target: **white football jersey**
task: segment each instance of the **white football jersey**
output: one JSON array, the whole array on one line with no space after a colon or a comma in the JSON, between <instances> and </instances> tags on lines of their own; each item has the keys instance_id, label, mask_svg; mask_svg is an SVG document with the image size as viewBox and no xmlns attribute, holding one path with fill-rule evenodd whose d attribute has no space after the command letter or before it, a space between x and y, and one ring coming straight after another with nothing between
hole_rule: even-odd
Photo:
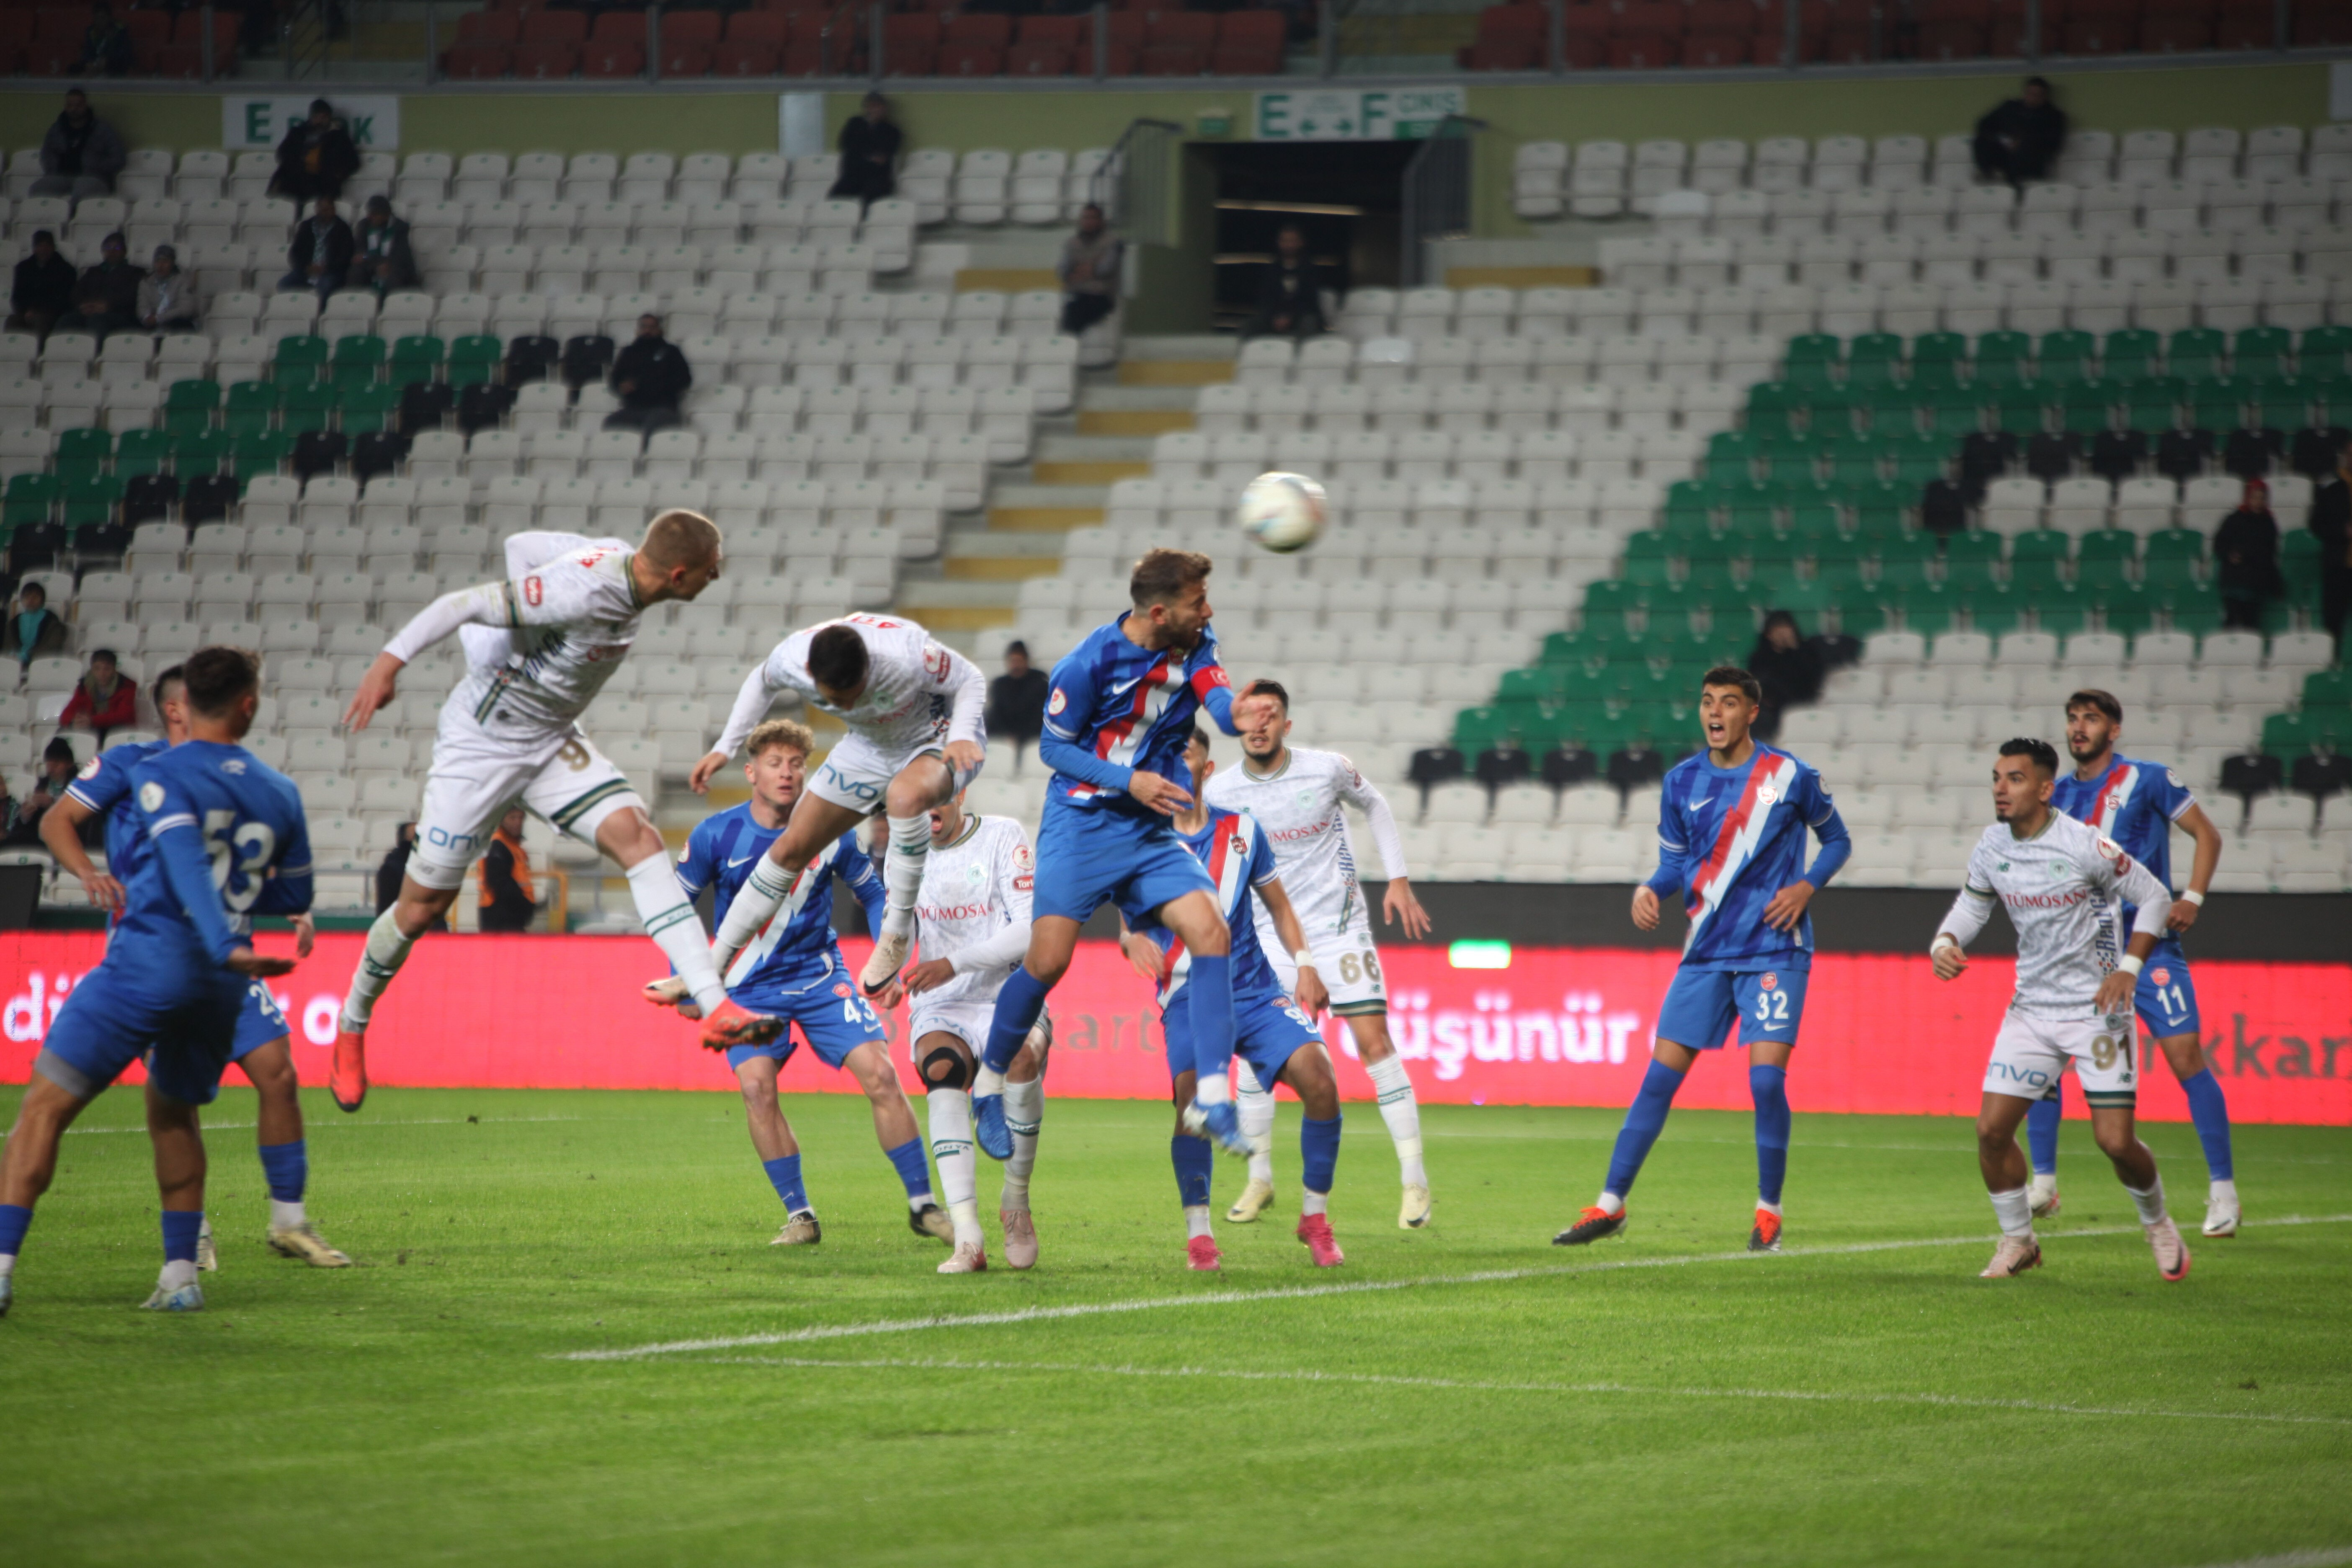
<instances>
[{"instance_id":1,"label":"white football jersey","mask_svg":"<svg viewBox=\"0 0 2352 1568\"><path fill-rule=\"evenodd\" d=\"M731 756L763 716L773 693L793 690L812 709L831 715L887 752L903 752L959 739L982 744L986 683L979 668L958 653L932 640L924 627L902 617L858 614L797 631L775 647L747 685L715 750ZM856 629L866 648L869 675L855 705L839 709L823 698L807 670L810 646L816 632L835 624Z\"/></svg>"},{"instance_id":2,"label":"white football jersey","mask_svg":"<svg viewBox=\"0 0 2352 1568\"><path fill-rule=\"evenodd\" d=\"M2124 905L2168 907L2170 895L2149 871L2097 830L2053 809L2044 828L2032 838L2019 840L2005 823L1988 826L1969 858L1965 896L1986 904L1996 900L2005 907L2017 934L2018 955L2012 1010L2039 1018L2076 1021L2098 1017L2094 1000L2104 979L2117 967L2128 938L2123 917Z\"/></svg>"},{"instance_id":3,"label":"white football jersey","mask_svg":"<svg viewBox=\"0 0 2352 1568\"><path fill-rule=\"evenodd\" d=\"M488 728L566 729L574 724L620 665L636 637L645 605L638 598L630 568L635 548L617 539L593 540L565 533L527 532L508 541L508 578L467 591L477 613L472 622L458 628L470 668L448 700ZM424 647L410 647L407 629L387 645L387 650L411 661Z\"/></svg>"},{"instance_id":4,"label":"white football jersey","mask_svg":"<svg viewBox=\"0 0 2352 1568\"><path fill-rule=\"evenodd\" d=\"M1361 921L1366 910L1344 806L1352 805L1370 815L1387 816L1386 802L1347 757L1338 752L1292 746L1279 772L1261 778L1243 763L1213 773L1204 794L1210 805L1248 816L1264 831L1274 850L1283 885L1311 946L1319 948ZM1262 942L1269 953L1284 952L1262 903L1253 902ZM1401 857L1389 874L1403 875Z\"/></svg>"},{"instance_id":5,"label":"white football jersey","mask_svg":"<svg viewBox=\"0 0 2352 1568\"><path fill-rule=\"evenodd\" d=\"M1010 817L968 816L962 835L945 847L934 844L928 853L917 901L920 958L955 960L1017 925L1024 933L1032 920L1034 858L1021 824ZM1005 959L969 968L960 962L953 979L917 999L924 1008L989 1003L1023 954L1015 950Z\"/></svg>"}]
</instances>

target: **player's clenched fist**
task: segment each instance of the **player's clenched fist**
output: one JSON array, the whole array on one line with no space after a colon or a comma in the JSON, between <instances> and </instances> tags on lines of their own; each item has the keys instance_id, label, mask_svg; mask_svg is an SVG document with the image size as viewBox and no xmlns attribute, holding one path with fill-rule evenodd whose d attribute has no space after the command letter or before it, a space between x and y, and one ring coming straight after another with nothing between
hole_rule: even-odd
<instances>
[{"instance_id":1,"label":"player's clenched fist","mask_svg":"<svg viewBox=\"0 0 2352 1568\"><path fill-rule=\"evenodd\" d=\"M1948 981L1956 978L1968 968L1968 960L1962 949L1955 942L1946 941L1937 944L1931 951L1931 959L1935 974L1938 979Z\"/></svg>"},{"instance_id":2,"label":"player's clenched fist","mask_svg":"<svg viewBox=\"0 0 2352 1568\"><path fill-rule=\"evenodd\" d=\"M1645 931L1654 931L1658 927L1660 920L1660 906L1656 892L1646 885L1636 887L1632 900L1631 917L1637 929Z\"/></svg>"},{"instance_id":3,"label":"player's clenched fist","mask_svg":"<svg viewBox=\"0 0 2352 1568\"><path fill-rule=\"evenodd\" d=\"M1131 773L1127 792L1135 799L1160 815L1171 816L1192 805L1193 799L1190 792L1168 778L1139 768Z\"/></svg>"}]
</instances>

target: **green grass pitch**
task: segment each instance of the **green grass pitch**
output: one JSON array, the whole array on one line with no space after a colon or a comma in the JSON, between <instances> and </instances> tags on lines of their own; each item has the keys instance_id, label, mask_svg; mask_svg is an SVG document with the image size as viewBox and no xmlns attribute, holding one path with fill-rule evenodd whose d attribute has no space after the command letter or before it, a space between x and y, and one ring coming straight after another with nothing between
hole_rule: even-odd
<instances>
[{"instance_id":1,"label":"green grass pitch","mask_svg":"<svg viewBox=\"0 0 2352 1568\"><path fill-rule=\"evenodd\" d=\"M1267 1224L1225 1226L1223 1278L1187 1274L1160 1105L1052 1102L1034 1194L1045 1258L1034 1273L939 1278L943 1247L913 1236L860 1100L807 1097L789 1104L827 1237L817 1248L769 1248L780 1215L728 1094L378 1090L356 1119L310 1095L312 1215L362 1268L316 1272L267 1255L249 1092L232 1089L210 1113L214 1217L224 1258L199 1316L139 1313L160 1257L136 1092L109 1094L68 1140L58 1184L37 1215L0 1338L0 1560L16 1563L2075 1563L2178 1568L2352 1547L2352 1135L2340 1129L2242 1127L2239 1179L2252 1224L2233 1242L2196 1241L2205 1174L2186 1125L2148 1128L2197 1260L2188 1282L2162 1284L2115 1180L2077 1122L2063 1145L2065 1212L2045 1236L2046 1268L2016 1282L1979 1281L1992 1230L1965 1121L1800 1115L1790 1161L1787 1256L1746 1257L1753 1155L1745 1115L1677 1112L1643 1176L1628 1238L1571 1252L1546 1245L1597 1187L1619 1118L1611 1110L1437 1108L1424 1111L1437 1207L1428 1232L1395 1228L1395 1162L1374 1109L1350 1104L1333 1215L1347 1266L1317 1272L1296 1240L1297 1106L1277 1127L1285 1195ZM570 1352L756 1339L607 1360ZM981 1191L993 1250L996 1171L983 1161ZM1218 1212L1239 1187L1239 1163L1219 1161ZM1126 1302L1134 1310L996 1317Z\"/></svg>"}]
</instances>

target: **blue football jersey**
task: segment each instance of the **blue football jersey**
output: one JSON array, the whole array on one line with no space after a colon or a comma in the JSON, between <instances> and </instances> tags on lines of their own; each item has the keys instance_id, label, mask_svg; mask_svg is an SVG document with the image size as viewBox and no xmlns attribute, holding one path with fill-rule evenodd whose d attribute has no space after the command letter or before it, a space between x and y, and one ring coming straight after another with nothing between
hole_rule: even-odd
<instances>
[{"instance_id":1,"label":"blue football jersey","mask_svg":"<svg viewBox=\"0 0 2352 1568\"><path fill-rule=\"evenodd\" d=\"M139 765L170 746L163 739L117 746L96 754L86 763L66 793L102 819L109 874L125 888L146 853L146 825L135 805L131 803L132 773Z\"/></svg>"},{"instance_id":2,"label":"blue football jersey","mask_svg":"<svg viewBox=\"0 0 2352 1568\"><path fill-rule=\"evenodd\" d=\"M248 943L253 913L307 913L311 902L311 855L300 795L292 782L240 746L201 741L159 749L134 768L130 784L149 844L125 887L126 907L109 955L173 988L173 974L213 973L234 948Z\"/></svg>"},{"instance_id":3,"label":"blue football jersey","mask_svg":"<svg viewBox=\"0 0 2352 1568\"><path fill-rule=\"evenodd\" d=\"M1176 835L1206 868L1216 884L1218 900L1231 933L1230 969L1235 998L1283 995L1281 984L1263 952L1251 904L1252 889L1279 879L1279 870L1271 841L1254 818L1213 808L1203 827L1198 833ZM1142 933L1166 952L1174 952L1174 962L1160 988L1159 1000L1163 1011L1182 988L1189 975L1190 958L1172 931L1156 924L1141 928Z\"/></svg>"},{"instance_id":4,"label":"blue football jersey","mask_svg":"<svg viewBox=\"0 0 2352 1568\"><path fill-rule=\"evenodd\" d=\"M2169 870L2171 825L2196 802L2193 794L2172 771L2159 764L2116 755L2101 776L2084 781L2070 771L2060 773L2051 801L2055 808L2099 830L2169 889L2173 884Z\"/></svg>"},{"instance_id":5,"label":"blue football jersey","mask_svg":"<svg viewBox=\"0 0 2352 1568\"><path fill-rule=\"evenodd\" d=\"M1149 811L1123 793L1127 773L1139 769L1173 778L1184 777L1181 758L1197 711L1205 705L1220 728L1233 734L1231 683L1220 663L1214 630L1204 626L1194 648L1151 651L1135 645L1122 632L1125 616L1097 629L1053 668L1044 727L1046 737L1083 754L1055 758L1041 742L1041 759L1055 769L1048 797L1075 805Z\"/></svg>"},{"instance_id":6,"label":"blue football jersey","mask_svg":"<svg viewBox=\"0 0 2352 1568\"><path fill-rule=\"evenodd\" d=\"M1809 916L1787 933L1767 925L1761 915L1778 890L1803 878L1809 830L1820 832L1825 843L1846 838L1817 772L1788 753L1759 742L1748 761L1728 771L1714 766L1704 750L1676 764L1665 776L1659 833L1663 862L1653 887L1680 886L1690 923L1682 962L1696 969L1808 968L1813 943Z\"/></svg>"},{"instance_id":7,"label":"blue football jersey","mask_svg":"<svg viewBox=\"0 0 2352 1568\"><path fill-rule=\"evenodd\" d=\"M782 906L738 957L724 978L730 991L751 994L796 990L843 963L832 929L831 880L838 878L865 905L870 928L878 928L885 893L883 882L853 830L824 847L803 871ZM689 899L708 887L715 889L715 917L721 921L758 860L784 829L764 829L752 819L748 802L710 816L693 828L677 870Z\"/></svg>"}]
</instances>

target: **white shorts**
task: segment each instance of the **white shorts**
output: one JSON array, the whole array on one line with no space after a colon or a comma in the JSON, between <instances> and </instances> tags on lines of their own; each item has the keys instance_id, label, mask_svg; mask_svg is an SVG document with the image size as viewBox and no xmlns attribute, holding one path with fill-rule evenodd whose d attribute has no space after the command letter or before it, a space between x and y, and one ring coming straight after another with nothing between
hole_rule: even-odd
<instances>
[{"instance_id":1,"label":"white shorts","mask_svg":"<svg viewBox=\"0 0 2352 1568\"><path fill-rule=\"evenodd\" d=\"M443 709L417 824L417 840L406 874L424 887L446 890L461 887L467 869L487 848L499 819L515 803L564 832L591 844L601 823L619 809L645 804L619 768L597 751L577 726L539 735L488 731L455 703Z\"/></svg>"},{"instance_id":2,"label":"white shorts","mask_svg":"<svg viewBox=\"0 0 2352 1568\"><path fill-rule=\"evenodd\" d=\"M1329 995L1331 1012L1341 1016L1386 1014L1386 997L1381 963L1366 910L1360 901L1342 930L1310 940L1318 973ZM1260 933L1270 963L1286 993L1296 994L1297 969L1288 953L1276 951L1278 944L1264 941L1267 933L1262 926Z\"/></svg>"},{"instance_id":3,"label":"white shorts","mask_svg":"<svg viewBox=\"0 0 2352 1568\"><path fill-rule=\"evenodd\" d=\"M2072 1061L2087 1102L2093 1106L2131 1109L2136 1103L2136 1031L2130 1013L2102 1019L2056 1021L2030 1017L2012 1011L2006 1015L1996 1038L1983 1084L1984 1091L2032 1100L2054 1092L2068 1060Z\"/></svg>"},{"instance_id":4,"label":"white shorts","mask_svg":"<svg viewBox=\"0 0 2352 1568\"><path fill-rule=\"evenodd\" d=\"M926 1004L923 997L916 997L909 1007L908 1035L910 1058L919 1069L919 1042L928 1034L946 1033L964 1041L977 1059L986 1047L994 1013L994 999ZM1032 1034L1042 1032L1049 1043L1053 1033L1050 1013L1041 1013Z\"/></svg>"},{"instance_id":5,"label":"white shorts","mask_svg":"<svg viewBox=\"0 0 2352 1568\"><path fill-rule=\"evenodd\" d=\"M910 762L922 755L943 755L944 742L929 739L902 749L889 749L859 733L850 732L835 743L806 784L811 795L866 816L884 812L888 784ZM957 772L952 789L959 793L968 786L984 766L984 757L968 772Z\"/></svg>"}]
</instances>

